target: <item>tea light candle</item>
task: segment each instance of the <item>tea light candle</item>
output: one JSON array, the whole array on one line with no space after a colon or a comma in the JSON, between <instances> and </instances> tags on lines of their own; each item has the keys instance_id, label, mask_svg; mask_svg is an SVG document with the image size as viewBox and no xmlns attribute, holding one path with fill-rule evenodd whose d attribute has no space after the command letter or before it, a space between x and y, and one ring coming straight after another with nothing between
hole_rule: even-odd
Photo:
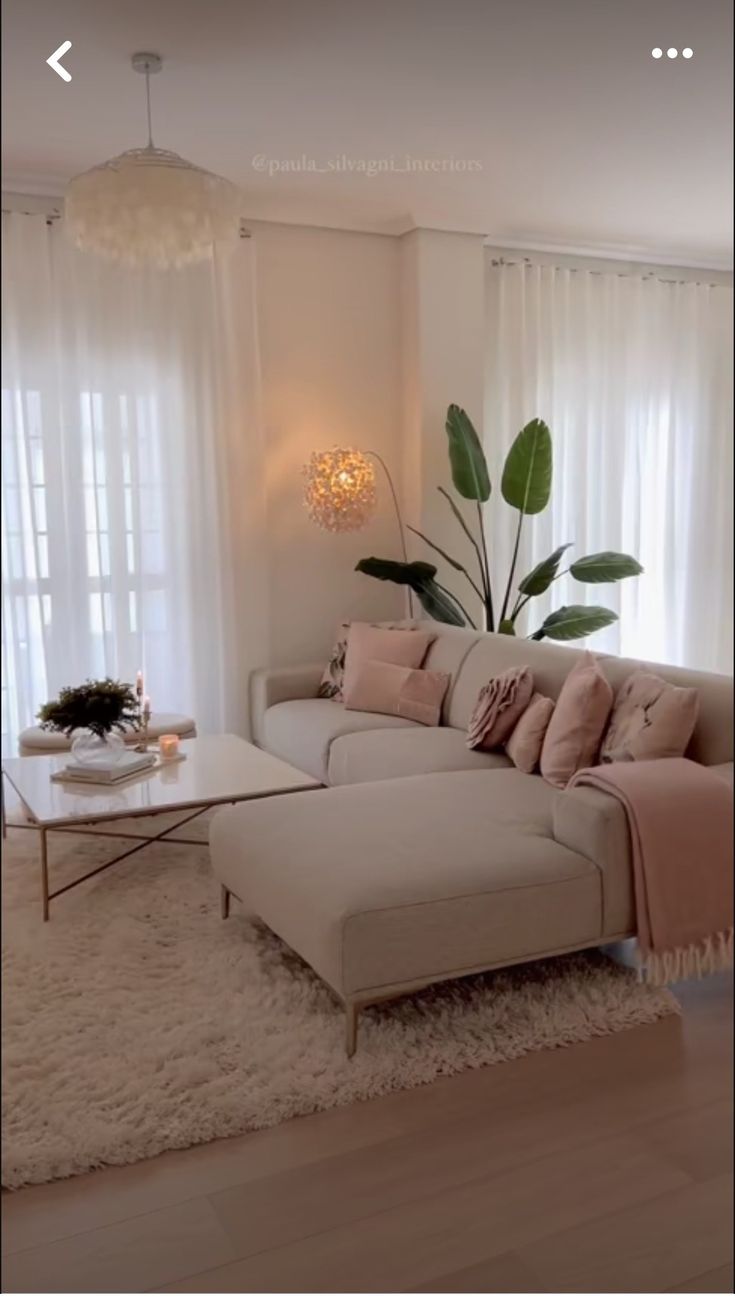
<instances>
[{"instance_id":1,"label":"tea light candle","mask_svg":"<svg viewBox=\"0 0 735 1300\"><path fill-rule=\"evenodd\" d=\"M177 757L179 749L179 739L178 735L172 734L170 735L162 735L159 739L159 749L162 760L169 760Z\"/></svg>"}]
</instances>

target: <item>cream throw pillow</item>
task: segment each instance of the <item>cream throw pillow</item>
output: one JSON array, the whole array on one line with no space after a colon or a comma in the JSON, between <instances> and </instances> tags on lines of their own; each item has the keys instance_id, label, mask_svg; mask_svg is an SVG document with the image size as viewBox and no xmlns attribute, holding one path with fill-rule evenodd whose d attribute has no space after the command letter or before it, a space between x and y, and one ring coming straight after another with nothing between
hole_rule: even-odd
<instances>
[{"instance_id":1,"label":"cream throw pillow","mask_svg":"<svg viewBox=\"0 0 735 1300\"><path fill-rule=\"evenodd\" d=\"M644 669L639 669L629 676L619 690L601 751L601 762L606 763L624 761L682 757L685 753L696 724L699 708L699 695L697 689L676 687Z\"/></svg>"},{"instance_id":2,"label":"cream throw pillow","mask_svg":"<svg viewBox=\"0 0 735 1300\"><path fill-rule=\"evenodd\" d=\"M595 763L613 702L612 688L593 654L587 651L569 673L563 685L544 738L540 763L542 776L551 784L563 788L577 771Z\"/></svg>"}]
</instances>

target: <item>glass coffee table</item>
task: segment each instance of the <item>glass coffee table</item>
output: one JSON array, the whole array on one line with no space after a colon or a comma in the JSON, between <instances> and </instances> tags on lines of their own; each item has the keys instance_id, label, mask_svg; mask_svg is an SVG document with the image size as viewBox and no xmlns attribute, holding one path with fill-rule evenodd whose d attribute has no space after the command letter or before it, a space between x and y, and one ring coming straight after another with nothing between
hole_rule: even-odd
<instances>
[{"instance_id":1,"label":"glass coffee table","mask_svg":"<svg viewBox=\"0 0 735 1300\"><path fill-rule=\"evenodd\" d=\"M5 806L5 781L12 787L21 802L27 821L9 824L15 828L34 830L40 835L40 865L43 920L49 920L51 900L182 827L203 812L219 805L268 797L284 793L321 788L320 781L234 735L218 735L181 742L180 750L185 760L174 761L111 786L52 781L51 776L68 763L68 754L2 759L2 835L6 835ZM136 840L133 847L56 890L50 890L47 835L50 831L83 833ZM181 820L152 836L114 830L114 821L181 811ZM176 842L201 844L201 840L185 840L177 836Z\"/></svg>"}]
</instances>

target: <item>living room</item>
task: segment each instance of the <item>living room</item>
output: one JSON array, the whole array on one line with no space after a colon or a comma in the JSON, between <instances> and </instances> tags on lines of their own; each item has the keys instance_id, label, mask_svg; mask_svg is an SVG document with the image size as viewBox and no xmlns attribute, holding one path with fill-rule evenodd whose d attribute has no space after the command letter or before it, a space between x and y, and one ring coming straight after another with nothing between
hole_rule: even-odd
<instances>
[{"instance_id":1,"label":"living room","mask_svg":"<svg viewBox=\"0 0 735 1300\"><path fill-rule=\"evenodd\" d=\"M275 4L3 0L3 1289L9 1293L165 1292L732 1293L732 589L733 585L731 14L723 0L598 4L569 0Z\"/></svg>"}]
</instances>

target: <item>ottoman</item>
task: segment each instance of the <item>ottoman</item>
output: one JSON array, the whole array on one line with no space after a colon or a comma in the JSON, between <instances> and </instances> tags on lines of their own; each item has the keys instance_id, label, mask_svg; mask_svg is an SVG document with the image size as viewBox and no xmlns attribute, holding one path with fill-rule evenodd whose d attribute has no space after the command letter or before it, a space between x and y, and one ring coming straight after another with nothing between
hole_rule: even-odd
<instances>
[{"instance_id":1,"label":"ottoman","mask_svg":"<svg viewBox=\"0 0 735 1300\"><path fill-rule=\"evenodd\" d=\"M347 1009L347 1054L355 1051L360 1008L442 980L597 945L609 930L611 939L632 933L630 869L624 857L611 868L619 901L604 921L603 875L594 861L554 839L554 811L559 794L542 779L511 770L434 773L285 795L218 811L210 826L212 867L223 888L224 917L232 894L271 928L329 984Z\"/></svg>"},{"instance_id":2,"label":"ottoman","mask_svg":"<svg viewBox=\"0 0 735 1300\"><path fill-rule=\"evenodd\" d=\"M20 733L18 742L19 756L47 755L71 750L71 739L62 733L45 730L38 725L26 729ZM152 713L148 728L148 738L152 740L158 739L161 735L176 734L182 739L191 739L196 737L196 724L192 718L176 713ZM124 737L127 743L137 743L141 733L131 730Z\"/></svg>"}]
</instances>

